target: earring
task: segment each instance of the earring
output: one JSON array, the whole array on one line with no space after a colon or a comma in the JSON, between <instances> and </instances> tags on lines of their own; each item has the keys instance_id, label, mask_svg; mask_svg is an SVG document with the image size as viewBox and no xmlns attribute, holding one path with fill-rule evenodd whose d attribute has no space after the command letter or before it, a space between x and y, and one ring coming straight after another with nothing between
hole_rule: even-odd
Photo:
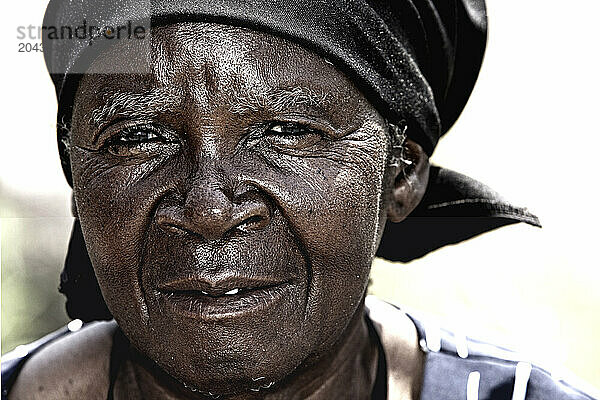
<instances>
[{"instance_id":1,"label":"earring","mask_svg":"<svg viewBox=\"0 0 600 400\"><path fill-rule=\"evenodd\" d=\"M389 165L391 167L400 167L401 164L408 166L412 165L414 163L412 161L404 157L405 147L405 143L407 138L406 134L408 127L406 120L401 120L398 124L388 123L390 132L390 137L392 152Z\"/></svg>"}]
</instances>

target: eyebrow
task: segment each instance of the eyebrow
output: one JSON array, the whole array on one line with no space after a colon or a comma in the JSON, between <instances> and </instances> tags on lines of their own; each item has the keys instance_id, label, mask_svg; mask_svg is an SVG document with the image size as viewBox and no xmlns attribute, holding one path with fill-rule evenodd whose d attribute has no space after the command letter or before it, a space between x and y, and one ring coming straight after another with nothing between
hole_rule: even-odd
<instances>
[{"instance_id":1,"label":"eyebrow","mask_svg":"<svg viewBox=\"0 0 600 400\"><path fill-rule=\"evenodd\" d=\"M110 97L107 97L102 105L96 108L92 109L88 116L89 122L100 128L107 123L116 118L139 117L153 117L156 113L156 109L171 111L175 111L182 100L179 99L166 89L153 89L146 92L137 93L133 92L121 92L111 93Z\"/></svg>"},{"instance_id":2,"label":"eyebrow","mask_svg":"<svg viewBox=\"0 0 600 400\"><path fill-rule=\"evenodd\" d=\"M326 102L329 96L328 92L316 90L300 86L296 86L289 88L275 88L271 89L265 93L250 92L237 98L230 104L229 111L236 114L241 114L268 109L278 112L284 112L294 106L303 106L314 107Z\"/></svg>"},{"instance_id":3,"label":"eyebrow","mask_svg":"<svg viewBox=\"0 0 600 400\"><path fill-rule=\"evenodd\" d=\"M174 94L166 88L155 88L146 92L117 92L106 98L102 105L91 110L89 120L92 124L100 128L92 140L96 142L104 125L117 118L152 117L156 115L156 110L176 112L183 101L181 97ZM314 107L326 102L330 96L329 92L316 90L299 86L288 88L273 88L264 93L259 93L252 91L239 96L232 101L229 107L229 111L236 114L252 113L267 109L277 112L284 112L294 106Z\"/></svg>"}]
</instances>

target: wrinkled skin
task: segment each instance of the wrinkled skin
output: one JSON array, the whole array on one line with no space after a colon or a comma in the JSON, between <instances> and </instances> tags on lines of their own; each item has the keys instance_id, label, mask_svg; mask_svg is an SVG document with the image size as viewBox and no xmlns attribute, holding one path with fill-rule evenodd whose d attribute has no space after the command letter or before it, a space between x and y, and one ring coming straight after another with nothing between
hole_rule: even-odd
<instances>
[{"instance_id":1,"label":"wrinkled skin","mask_svg":"<svg viewBox=\"0 0 600 400\"><path fill-rule=\"evenodd\" d=\"M260 393L290 393L295 381L319 387L318 377L340 359L361 353L372 367L377 359L364 327L363 304L371 263L387 218L400 222L419 201L426 183L426 159L418 145L408 141L409 153L422 173L393 163L387 123L347 78L322 58L282 39L244 29L210 24L188 23L154 29L148 74L119 75L93 74L84 76L76 97L72 126L71 160L77 212L101 289L112 314L135 348L175 380L165 384L182 397L195 395L178 383L207 392L250 398L260 386L274 384ZM224 292L233 288L238 277L268 282L276 288L266 295L248 295L236 306L228 306ZM123 44L102 55L94 64L129 63L136 44ZM170 284L186 286L195 296L192 300L169 291ZM202 294L206 288L221 302L213 308L205 305ZM368 388L372 381L372 372L354 378Z\"/></svg>"}]
</instances>

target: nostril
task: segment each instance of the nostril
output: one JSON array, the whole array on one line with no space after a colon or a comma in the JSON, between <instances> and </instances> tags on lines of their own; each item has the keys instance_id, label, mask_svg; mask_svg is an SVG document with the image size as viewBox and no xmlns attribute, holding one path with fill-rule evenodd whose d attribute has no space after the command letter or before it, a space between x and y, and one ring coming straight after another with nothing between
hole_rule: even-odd
<instances>
[{"instance_id":1,"label":"nostril","mask_svg":"<svg viewBox=\"0 0 600 400\"><path fill-rule=\"evenodd\" d=\"M237 228L243 231L249 231L261 229L267 225L267 218L261 216L255 215L248 218L241 223Z\"/></svg>"},{"instance_id":2,"label":"nostril","mask_svg":"<svg viewBox=\"0 0 600 400\"><path fill-rule=\"evenodd\" d=\"M182 227L176 225L174 224L167 223L158 225L165 231L169 233L178 234L182 234L186 232L187 230Z\"/></svg>"},{"instance_id":3,"label":"nostril","mask_svg":"<svg viewBox=\"0 0 600 400\"><path fill-rule=\"evenodd\" d=\"M268 225L270 221L270 208L259 199L252 199L254 200L247 201L241 204L238 209L239 211L235 219L237 223L234 228L244 232L256 231L262 229Z\"/></svg>"},{"instance_id":4,"label":"nostril","mask_svg":"<svg viewBox=\"0 0 600 400\"><path fill-rule=\"evenodd\" d=\"M259 223L264 220L264 218L260 216L255 215L253 216L252 216L245 221L243 222L247 225L249 225Z\"/></svg>"},{"instance_id":5,"label":"nostril","mask_svg":"<svg viewBox=\"0 0 600 400\"><path fill-rule=\"evenodd\" d=\"M186 230L181 223L177 223L172 213L163 211L156 214L155 220L159 228L168 233L181 234L185 232Z\"/></svg>"}]
</instances>

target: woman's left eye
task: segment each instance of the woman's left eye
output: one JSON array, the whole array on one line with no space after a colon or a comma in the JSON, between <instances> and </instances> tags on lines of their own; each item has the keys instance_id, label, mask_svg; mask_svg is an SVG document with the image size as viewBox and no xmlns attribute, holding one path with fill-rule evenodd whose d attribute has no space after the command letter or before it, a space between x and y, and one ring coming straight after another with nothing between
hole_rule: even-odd
<instances>
[{"instance_id":1,"label":"woman's left eye","mask_svg":"<svg viewBox=\"0 0 600 400\"><path fill-rule=\"evenodd\" d=\"M265 132L265 135L268 141L277 146L290 149L303 149L311 146L323 139L323 132L300 123L290 122L274 122L269 125Z\"/></svg>"}]
</instances>

